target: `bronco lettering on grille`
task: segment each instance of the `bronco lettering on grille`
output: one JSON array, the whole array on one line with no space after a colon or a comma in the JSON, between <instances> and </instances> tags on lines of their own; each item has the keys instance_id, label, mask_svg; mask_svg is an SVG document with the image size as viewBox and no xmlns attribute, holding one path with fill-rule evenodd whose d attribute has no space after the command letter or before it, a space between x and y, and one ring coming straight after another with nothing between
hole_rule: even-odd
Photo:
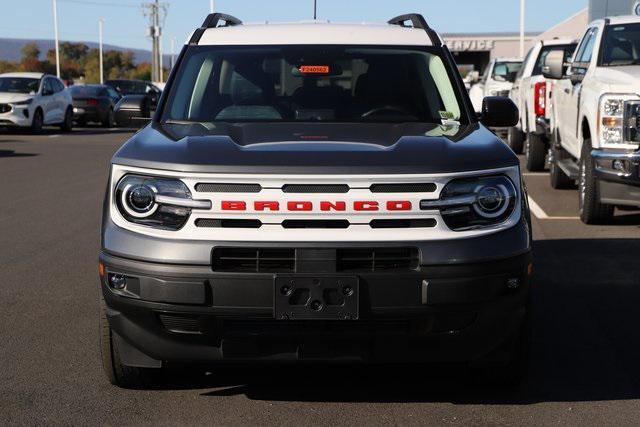
<instances>
[{"instance_id":1,"label":"bronco lettering on grille","mask_svg":"<svg viewBox=\"0 0 640 427\"><path fill-rule=\"evenodd\" d=\"M283 209L281 209L281 203L277 201L253 201L253 211L279 211L284 210L292 212L301 211L307 212L317 210L325 212L333 211L344 212L347 208L347 203L344 201L321 201L316 203L309 201L289 201L285 204ZM352 202L352 209L355 211L379 211L383 210L390 211L410 211L412 208L412 201L400 200L402 201L388 201L384 204L377 201L356 201ZM221 201L221 210L226 211L246 211L248 208L248 203L244 201Z\"/></svg>"}]
</instances>

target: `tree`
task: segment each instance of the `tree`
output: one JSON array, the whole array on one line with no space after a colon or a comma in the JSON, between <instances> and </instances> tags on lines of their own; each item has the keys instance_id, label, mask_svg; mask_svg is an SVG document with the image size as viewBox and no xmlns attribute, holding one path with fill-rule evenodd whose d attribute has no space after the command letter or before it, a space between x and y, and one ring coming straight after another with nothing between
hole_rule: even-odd
<instances>
[{"instance_id":1,"label":"tree","mask_svg":"<svg viewBox=\"0 0 640 427\"><path fill-rule=\"evenodd\" d=\"M10 72L17 71L19 68L18 64L14 62L2 60L0 60L0 74Z\"/></svg>"},{"instance_id":2,"label":"tree","mask_svg":"<svg viewBox=\"0 0 640 427\"><path fill-rule=\"evenodd\" d=\"M40 49L36 43L27 43L21 48L22 60L26 60L33 59L39 60L40 53L41 53Z\"/></svg>"}]
</instances>

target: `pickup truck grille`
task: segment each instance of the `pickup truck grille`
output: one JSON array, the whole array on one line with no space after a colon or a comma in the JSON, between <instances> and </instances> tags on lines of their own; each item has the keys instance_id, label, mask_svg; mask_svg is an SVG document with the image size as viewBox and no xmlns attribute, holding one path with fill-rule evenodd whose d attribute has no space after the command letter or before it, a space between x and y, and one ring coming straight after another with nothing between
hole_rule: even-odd
<instances>
[{"instance_id":1,"label":"pickup truck grille","mask_svg":"<svg viewBox=\"0 0 640 427\"><path fill-rule=\"evenodd\" d=\"M322 263L324 272L350 272L355 273L378 272L405 272L416 271L419 267L420 258L417 248L402 247L398 248L345 248L308 251L302 248L252 248L221 247L213 249L212 260L212 267L214 271L223 272L253 273L276 273L307 272L304 267L318 263Z\"/></svg>"}]
</instances>

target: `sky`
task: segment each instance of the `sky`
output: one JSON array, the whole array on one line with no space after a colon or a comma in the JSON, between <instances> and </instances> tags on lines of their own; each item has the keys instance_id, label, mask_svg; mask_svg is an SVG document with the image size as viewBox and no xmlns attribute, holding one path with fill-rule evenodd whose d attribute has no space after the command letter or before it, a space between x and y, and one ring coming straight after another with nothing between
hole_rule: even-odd
<instances>
[{"instance_id":1,"label":"sky","mask_svg":"<svg viewBox=\"0 0 640 427\"><path fill-rule=\"evenodd\" d=\"M383 22L394 16L410 12L423 13L430 25L440 32L486 32L519 31L519 0L318 0L318 19L352 22ZM150 0L57 0L61 40L98 41L98 18L104 18L104 42L119 46L150 49L150 40L144 36L148 20L143 14L142 3ZM53 23L52 0L0 0L0 38L53 39ZM246 22L271 21L298 21L312 18L314 0L215 0L215 10L234 15ZM171 40L175 38L176 50L183 43L194 28L200 26L209 10L209 0L163 0L168 6L168 13L165 21L163 43L165 53L170 53ZM542 31L569 17L587 6L587 0L527 0L526 15L526 31Z\"/></svg>"}]
</instances>

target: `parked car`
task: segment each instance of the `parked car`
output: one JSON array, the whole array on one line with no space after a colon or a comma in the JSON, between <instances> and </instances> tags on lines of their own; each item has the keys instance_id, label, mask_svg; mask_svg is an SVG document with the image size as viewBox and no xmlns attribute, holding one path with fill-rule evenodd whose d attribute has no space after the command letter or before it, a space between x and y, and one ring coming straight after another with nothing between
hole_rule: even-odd
<instances>
[{"instance_id":1,"label":"parked car","mask_svg":"<svg viewBox=\"0 0 640 427\"><path fill-rule=\"evenodd\" d=\"M508 145L517 153L525 152L527 170L538 171L544 169L549 145L549 99L552 89L542 74L542 69L546 56L553 51L562 51L566 58L570 57L576 46L576 41L568 39L552 39L554 40L539 41L532 47L525 58L524 63L517 76L510 94L511 99L516 103L520 112L520 122L508 131Z\"/></svg>"},{"instance_id":2,"label":"parked car","mask_svg":"<svg viewBox=\"0 0 640 427\"><path fill-rule=\"evenodd\" d=\"M480 81L471 87L469 94L476 112L481 112L483 99L488 96L504 96L508 97L514 82L517 74L522 66L522 59L514 58L494 58L488 65Z\"/></svg>"},{"instance_id":3,"label":"parked car","mask_svg":"<svg viewBox=\"0 0 640 427\"><path fill-rule=\"evenodd\" d=\"M148 81L135 80L117 79L119 80L109 80L105 82L105 84L114 88L122 95L145 95L148 99L152 110L156 109L160 97L162 93L162 90L152 83Z\"/></svg>"},{"instance_id":4,"label":"parked car","mask_svg":"<svg viewBox=\"0 0 640 427\"><path fill-rule=\"evenodd\" d=\"M580 218L587 224L606 223L612 219L615 206L640 208L640 79L640 16L622 16L598 20L590 24L572 60L566 65L563 55L550 53L546 60L545 76L549 79L557 79L552 101L555 107L552 131L554 136L550 173L552 188L563 188L578 182Z\"/></svg>"},{"instance_id":5,"label":"parked car","mask_svg":"<svg viewBox=\"0 0 640 427\"><path fill-rule=\"evenodd\" d=\"M116 104L123 97L115 89L110 86L104 85L90 84L73 86L69 88L73 101L73 107L74 119L78 124L82 126L89 122L99 122L105 127L110 127L114 126L114 109Z\"/></svg>"},{"instance_id":6,"label":"parked car","mask_svg":"<svg viewBox=\"0 0 640 427\"><path fill-rule=\"evenodd\" d=\"M481 124L472 107L450 51L421 15L411 14L391 19L387 25L317 23L244 25L235 17L212 13L185 45L154 120L123 144L112 159L104 207L99 270L102 295L100 336L104 371L114 385L137 386L160 368L171 363L230 363L335 361L458 363L492 382L512 384L519 381L526 367L530 319L531 222L517 155L484 126L507 127L517 123L518 110L508 97L485 98ZM132 115L135 105L122 100Z\"/></svg>"},{"instance_id":7,"label":"parked car","mask_svg":"<svg viewBox=\"0 0 640 427\"><path fill-rule=\"evenodd\" d=\"M0 126L30 128L34 131L40 131L44 125L58 125L64 131L71 131L73 123L72 99L61 80L53 76L40 73L18 72L0 74Z\"/></svg>"}]
</instances>

